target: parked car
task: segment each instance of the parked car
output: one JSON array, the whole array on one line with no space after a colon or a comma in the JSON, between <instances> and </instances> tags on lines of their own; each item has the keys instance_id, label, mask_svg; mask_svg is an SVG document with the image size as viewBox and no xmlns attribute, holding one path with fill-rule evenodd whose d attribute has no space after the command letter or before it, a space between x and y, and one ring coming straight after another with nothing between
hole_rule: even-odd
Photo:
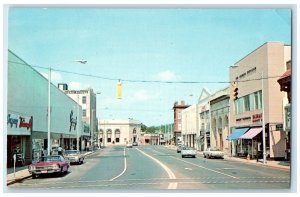
<instances>
[{"instance_id":1,"label":"parked car","mask_svg":"<svg viewBox=\"0 0 300 197\"><path fill-rule=\"evenodd\" d=\"M186 147L183 145L178 145L177 148L177 153L180 153L183 147Z\"/></svg>"},{"instance_id":2,"label":"parked car","mask_svg":"<svg viewBox=\"0 0 300 197\"><path fill-rule=\"evenodd\" d=\"M80 153L82 152L75 150L66 150L64 153L64 158L68 160L70 160L68 161L72 164L73 163L82 164L85 158L83 154Z\"/></svg>"},{"instance_id":3,"label":"parked car","mask_svg":"<svg viewBox=\"0 0 300 197\"><path fill-rule=\"evenodd\" d=\"M131 143L127 143L126 146L128 148L132 148L133 146L133 144Z\"/></svg>"},{"instance_id":4,"label":"parked car","mask_svg":"<svg viewBox=\"0 0 300 197\"><path fill-rule=\"evenodd\" d=\"M220 158L224 159L224 151L223 153L220 149L216 148L208 148L204 151L203 152L204 158Z\"/></svg>"},{"instance_id":5,"label":"parked car","mask_svg":"<svg viewBox=\"0 0 300 197\"><path fill-rule=\"evenodd\" d=\"M138 143L137 142L133 142L132 145L134 146L138 146Z\"/></svg>"},{"instance_id":6,"label":"parked car","mask_svg":"<svg viewBox=\"0 0 300 197\"><path fill-rule=\"evenodd\" d=\"M190 147L188 147L184 146L183 148L182 146L181 154L182 158L186 157L190 157L188 156L196 158L197 152L194 148Z\"/></svg>"},{"instance_id":7,"label":"parked car","mask_svg":"<svg viewBox=\"0 0 300 197\"><path fill-rule=\"evenodd\" d=\"M32 177L35 178L39 175L42 174L53 174L55 173L60 174L67 173L70 166L70 162L60 155L51 155L53 156L48 156L42 157L40 162L33 164L29 165L28 168L30 174L32 174Z\"/></svg>"}]
</instances>

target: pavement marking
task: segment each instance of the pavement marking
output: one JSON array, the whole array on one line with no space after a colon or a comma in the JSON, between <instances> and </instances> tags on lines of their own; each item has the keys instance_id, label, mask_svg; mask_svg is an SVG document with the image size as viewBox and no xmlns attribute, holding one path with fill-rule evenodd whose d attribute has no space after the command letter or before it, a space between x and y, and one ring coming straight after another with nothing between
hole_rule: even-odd
<instances>
[{"instance_id":1,"label":"pavement marking","mask_svg":"<svg viewBox=\"0 0 300 197\"><path fill-rule=\"evenodd\" d=\"M135 148L139 151L146 156L150 158L159 164L167 173L170 179L176 179L176 177L174 173L165 165L157 159L147 154L143 151L138 148ZM172 183L174 182L170 183L169 184L168 189L175 189L177 188L177 184L176 182Z\"/></svg>"},{"instance_id":2,"label":"pavement marking","mask_svg":"<svg viewBox=\"0 0 300 197\"><path fill-rule=\"evenodd\" d=\"M118 178L124 174L127 169L127 164L126 155L126 151L125 153L126 148L124 148L124 153L123 151L124 159L124 168L122 172L117 176L109 180L112 181Z\"/></svg>"},{"instance_id":3,"label":"pavement marking","mask_svg":"<svg viewBox=\"0 0 300 197\"><path fill-rule=\"evenodd\" d=\"M192 171L192 168L185 168L183 169L188 170Z\"/></svg>"},{"instance_id":4,"label":"pavement marking","mask_svg":"<svg viewBox=\"0 0 300 197\"><path fill-rule=\"evenodd\" d=\"M239 178L228 174L224 173L214 170L204 167L200 165L199 165L189 162L186 161L175 157L174 156L170 156L173 158L189 164L202 168L216 173L231 177L235 179L239 179Z\"/></svg>"}]
</instances>

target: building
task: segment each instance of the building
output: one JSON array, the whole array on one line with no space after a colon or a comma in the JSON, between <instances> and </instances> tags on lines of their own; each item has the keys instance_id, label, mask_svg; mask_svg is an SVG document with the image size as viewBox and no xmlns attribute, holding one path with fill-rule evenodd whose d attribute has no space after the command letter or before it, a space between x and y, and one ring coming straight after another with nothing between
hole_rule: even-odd
<instances>
[{"instance_id":1,"label":"building","mask_svg":"<svg viewBox=\"0 0 300 197\"><path fill-rule=\"evenodd\" d=\"M210 146L218 148L222 151L227 155L230 155L230 143L226 140L229 135L229 105L230 93L230 89L231 88L227 87L223 89L216 92L210 96L210 113L211 121L210 126L211 124L210 141Z\"/></svg>"},{"instance_id":2,"label":"building","mask_svg":"<svg viewBox=\"0 0 300 197\"><path fill-rule=\"evenodd\" d=\"M195 104L187 108L182 110L182 137L184 144L190 147L192 147L196 149L198 149L198 146L196 142L196 136L200 137L199 126L199 119L198 106L199 105Z\"/></svg>"},{"instance_id":3,"label":"building","mask_svg":"<svg viewBox=\"0 0 300 197\"><path fill-rule=\"evenodd\" d=\"M58 86L64 93L70 97L82 107L82 120L88 127L89 125L89 136L85 136L82 140L83 141L82 146L83 149L87 149L86 148L91 146L91 142L97 137L95 137L97 130L97 125L96 104L96 93L94 93L93 89L89 88L86 90L68 90L68 88L67 84L58 84Z\"/></svg>"},{"instance_id":4,"label":"building","mask_svg":"<svg viewBox=\"0 0 300 197\"><path fill-rule=\"evenodd\" d=\"M291 130L291 76L292 72L291 71L291 60L289 60L286 64L286 69L285 73L276 81L279 83L280 87L280 91L283 91L287 93L287 96L288 100L283 102L285 103L283 104L284 110L283 129L286 133L286 157L285 155L286 160L290 160L290 154L291 138L291 134L290 136Z\"/></svg>"},{"instance_id":5,"label":"building","mask_svg":"<svg viewBox=\"0 0 300 197\"><path fill-rule=\"evenodd\" d=\"M130 119L126 120L116 120L112 119L114 120L99 120L98 123L99 128L98 142L101 146L118 145L126 145L127 143L131 143L136 142L141 143L141 122L137 120Z\"/></svg>"},{"instance_id":6,"label":"building","mask_svg":"<svg viewBox=\"0 0 300 197\"><path fill-rule=\"evenodd\" d=\"M7 124L4 126L7 137L7 166L10 167L13 163L13 154L17 153L23 156L26 164L38 161L43 153L47 153L48 143L48 100L49 96L48 91L48 80L10 50L8 52L8 72L7 95ZM51 111L50 128L51 148L59 146L66 148L70 146L76 146L78 136L85 135L81 121L77 121L77 117L82 117L82 108L75 102L71 98L67 96L55 86L51 83Z\"/></svg>"},{"instance_id":7,"label":"building","mask_svg":"<svg viewBox=\"0 0 300 197\"><path fill-rule=\"evenodd\" d=\"M198 106L199 120L200 134L198 138L197 136L197 141L199 150L202 151L209 147L210 147L210 130L211 132L210 123L210 104L209 104L211 93L207 88L203 88L198 100Z\"/></svg>"},{"instance_id":8,"label":"building","mask_svg":"<svg viewBox=\"0 0 300 197\"><path fill-rule=\"evenodd\" d=\"M248 154L253 157L262 157L263 152L268 158L277 159L282 159L285 155L286 144L285 140L287 135L276 126L283 123L283 102L285 95L278 87L277 79L285 70L284 63L291 59L291 47L279 42L267 42L253 51L230 67L231 92L236 85L238 89L238 99L234 100L232 93L230 99L230 119L231 133L228 139L232 144L232 151L234 155L243 155ZM266 147L266 151L262 150Z\"/></svg>"},{"instance_id":9,"label":"building","mask_svg":"<svg viewBox=\"0 0 300 197\"><path fill-rule=\"evenodd\" d=\"M174 116L174 132L173 130L174 142L176 146L181 139L182 123L182 117L181 113L183 109L187 108L191 105L186 105L184 101L182 101L179 103L176 101L173 106Z\"/></svg>"}]
</instances>

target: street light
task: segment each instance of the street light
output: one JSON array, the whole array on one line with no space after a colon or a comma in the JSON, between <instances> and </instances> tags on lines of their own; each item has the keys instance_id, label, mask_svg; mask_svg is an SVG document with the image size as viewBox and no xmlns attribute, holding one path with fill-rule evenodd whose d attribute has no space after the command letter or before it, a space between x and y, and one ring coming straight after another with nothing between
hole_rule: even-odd
<instances>
[{"instance_id":1,"label":"street light","mask_svg":"<svg viewBox=\"0 0 300 197\"><path fill-rule=\"evenodd\" d=\"M48 147L47 154L50 155L51 145L51 74L52 70L51 66L49 66L48 77L48 137L47 135ZM86 64L88 62L85 60L74 60L74 62L77 62L82 64ZM78 122L78 117L77 120ZM77 127L78 129L78 124Z\"/></svg>"}]
</instances>

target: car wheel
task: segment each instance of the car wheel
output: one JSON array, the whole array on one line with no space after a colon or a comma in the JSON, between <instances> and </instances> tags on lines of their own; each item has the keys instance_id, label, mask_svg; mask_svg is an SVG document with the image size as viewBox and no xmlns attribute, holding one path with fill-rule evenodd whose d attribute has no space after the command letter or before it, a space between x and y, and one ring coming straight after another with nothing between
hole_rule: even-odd
<instances>
[{"instance_id":1,"label":"car wheel","mask_svg":"<svg viewBox=\"0 0 300 197\"><path fill-rule=\"evenodd\" d=\"M32 174L32 179L36 179L37 177L37 175L36 174Z\"/></svg>"}]
</instances>

